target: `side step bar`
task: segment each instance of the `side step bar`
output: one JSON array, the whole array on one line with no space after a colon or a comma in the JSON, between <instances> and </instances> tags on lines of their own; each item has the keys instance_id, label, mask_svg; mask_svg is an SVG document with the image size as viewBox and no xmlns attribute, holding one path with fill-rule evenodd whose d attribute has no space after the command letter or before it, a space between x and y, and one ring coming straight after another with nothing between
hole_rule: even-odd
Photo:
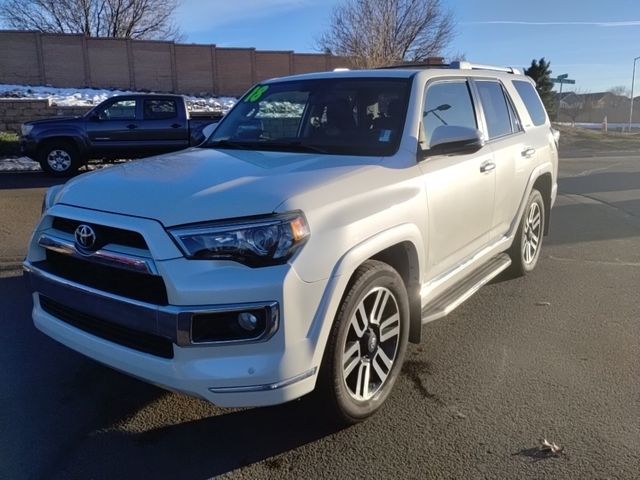
<instances>
[{"instance_id":1,"label":"side step bar","mask_svg":"<svg viewBox=\"0 0 640 480\"><path fill-rule=\"evenodd\" d=\"M447 315L478 291L482 287L510 266L511 260L506 253L502 253L493 258L484 265L472 273L460 283L451 289L445 292L425 306L422 312L422 322L423 324L443 317Z\"/></svg>"}]
</instances>

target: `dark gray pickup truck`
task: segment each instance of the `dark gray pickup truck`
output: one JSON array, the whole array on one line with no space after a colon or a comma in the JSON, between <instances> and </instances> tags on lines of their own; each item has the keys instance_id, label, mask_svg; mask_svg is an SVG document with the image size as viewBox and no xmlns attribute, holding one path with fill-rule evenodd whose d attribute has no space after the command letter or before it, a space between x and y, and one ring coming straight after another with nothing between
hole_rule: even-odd
<instances>
[{"instance_id":1,"label":"dark gray pickup truck","mask_svg":"<svg viewBox=\"0 0 640 480\"><path fill-rule=\"evenodd\" d=\"M180 150L200 143L205 139L202 130L205 126L218 121L221 114L212 114L207 117L190 118L184 97L177 95L136 94L112 97L99 104L81 117L59 117L28 122L22 125L21 149L23 154L39 162L44 171L54 176L69 176L90 159L104 159L137 158L154 154Z\"/></svg>"}]
</instances>

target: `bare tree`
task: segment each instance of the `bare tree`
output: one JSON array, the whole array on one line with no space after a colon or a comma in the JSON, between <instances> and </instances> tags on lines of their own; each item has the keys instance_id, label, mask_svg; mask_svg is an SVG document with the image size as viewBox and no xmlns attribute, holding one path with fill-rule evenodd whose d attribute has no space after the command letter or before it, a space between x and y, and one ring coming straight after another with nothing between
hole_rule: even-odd
<instances>
[{"instance_id":1,"label":"bare tree","mask_svg":"<svg viewBox=\"0 0 640 480\"><path fill-rule=\"evenodd\" d=\"M440 0L344 0L334 8L329 29L319 38L318 49L351 58L356 67L367 68L381 66L404 61L420 61L432 56L439 56L454 38L454 22L452 14L443 8Z\"/></svg>"},{"instance_id":2,"label":"bare tree","mask_svg":"<svg viewBox=\"0 0 640 480\"><path fill-rule=\"evenodd\" d=\"M617 96L630 97L630 91L627 87L623 86L615 86L611 88L607 91Z\"/></svg>"},{"instance_id":3,"label":"bare tree","mask_svg":"<svg viewBox=\"0 0 640 480\"><path fill-rule=\"evenodd\" d=\"M16 29L58 33L82 33L96 37L111 37L141 39L163 39L174 40L180 38L180 33L172 18L181 0L0 0L0 16L6 26Z\"/></svg>"}]
</instances>

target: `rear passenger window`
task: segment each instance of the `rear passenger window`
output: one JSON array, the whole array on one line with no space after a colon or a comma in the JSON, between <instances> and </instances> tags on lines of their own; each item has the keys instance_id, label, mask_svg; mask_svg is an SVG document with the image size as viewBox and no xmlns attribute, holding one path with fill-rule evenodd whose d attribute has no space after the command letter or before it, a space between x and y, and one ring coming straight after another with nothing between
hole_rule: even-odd
<instances>
[{"instance_id":1,"label":"rear passenger window","mask_svg":"<svg viewBox=\"0 0 640 480\"><path fill-rule=\"evenodd\" d=\"M545 124L546 120L546 114L544 106L541 101L538 94L532 84L526 81L518 80L514 80L513 84L526 107L534 125L539 126Z\"/></svg>"},{"instance_id":2,"label":"rear passenger window","mask_svg":"<svg viewBox=\"0 0 640 480\"><path fill-rule=\"evenodd\" d=\"M144 102L144 118L148 120L157 120L173 118L177 116L177 106L175 101L166 99L158 100L145 99Z\"/></svg>"},{"instance_id":3,"label":"rear passenger window","mask_svg":"<svg viewBox=\"0 0 640 480\"><path fill-rule=\"evenodd\" d=\"M512 120L514 114L510 114L510 105L505 97L503 89L500 83L493 81L477 81L476 83L484 112L488 130L489 139L505 136L514 132L514 127Z\"/></svg>"},{"instance_id":4,"label":"rear passenger window","mask_svg":"<svg viewBox=\"0 0 640 480\"><path fill-rule=\"evenodd\" d=\"M423 114L423 126L426 144L429 145L432 134L437 127L444 125L449 125L460 126L477 129L476 117L468 86L466 81L453 81L447 82L437 83L429 87L426 94L426 99Z\"/></svg>"}]
</instances>

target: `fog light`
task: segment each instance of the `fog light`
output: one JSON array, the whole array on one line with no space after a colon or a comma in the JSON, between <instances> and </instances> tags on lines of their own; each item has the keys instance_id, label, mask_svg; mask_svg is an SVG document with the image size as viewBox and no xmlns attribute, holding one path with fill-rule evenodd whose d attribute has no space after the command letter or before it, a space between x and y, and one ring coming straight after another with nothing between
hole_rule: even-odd
<instances>
[{"instance_id":1,"label":"fog light","mask_svg":"<svg viewBox=\"0 0 640 480\"><path fill-rule=\"evenodd\" d=\"M258 324L258 320L256 316L248 312L243 312L238 315L238 324L245 330L250 332L255 330Z\"/></svg>"},{"instance_id":2,"label":"fog light","mask_svg":"<svg viewBox=\"0 0 640 480\"><path fill-rule=\"evenodd\" d=\"M260 341L268 339L277 330L278 320L278 306L276 302L264 305L249 305L235 309L192 314L191 321L191 342L195 343Z\"/></svg>"}]
</instances>

